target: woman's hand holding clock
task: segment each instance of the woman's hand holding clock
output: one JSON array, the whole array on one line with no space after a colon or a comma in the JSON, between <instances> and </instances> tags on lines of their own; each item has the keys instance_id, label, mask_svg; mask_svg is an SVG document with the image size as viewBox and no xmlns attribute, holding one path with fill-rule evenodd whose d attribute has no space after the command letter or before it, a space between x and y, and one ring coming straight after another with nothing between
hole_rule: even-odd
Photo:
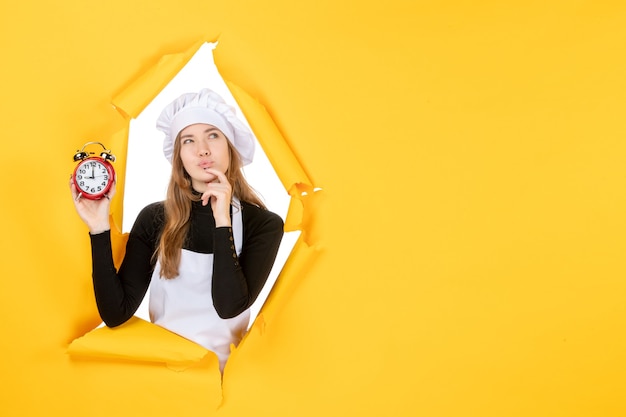
<instances>
[{"instance_id":1,"label":"woman's hand holding clock","mask_svg":"<svg viewBox=\"0 0 626 417\"><path fill-rule=\"evenodd\" d=\"M88 227L90 234L96 234L101 233L110 229L109 217L110 209L110 200L115 195L116 183L114 180L109 191L104 198L96 200L81 198L80 190L75 185L72 177L70 177L70 188L75 208L80 218Z\"/></svg>"}]
</instances>

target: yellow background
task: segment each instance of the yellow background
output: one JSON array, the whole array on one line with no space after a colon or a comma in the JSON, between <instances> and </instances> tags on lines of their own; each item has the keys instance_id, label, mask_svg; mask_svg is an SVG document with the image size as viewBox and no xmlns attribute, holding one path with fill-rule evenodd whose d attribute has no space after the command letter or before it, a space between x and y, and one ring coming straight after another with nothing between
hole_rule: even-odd
<instances>
[{"instance_id":1,"label":"yellow background","mask_svg":"<svg viewBox=\"0 0 626 417\"><path fill-rule=\"evenodd\" d=\"M0 302L3 387L0 391L1 415L135 416L140 415L301 416L339 415L508 416L622 416L626 414L625 303L625 196L626 6L617 1L315 1L93 1L4 1L0 15L2 66L0 111L3 150L0 155L3 281ZM74 358L65 353L69 344L99 323L91 288L89 243L86 228L75 215L67 185L74 153L86 140L101 139L120 156L116 168L122 175L127 119L110 104L167 55L183 53L204 40L219 40L215 61L223 77L263 104L311 184L323 190L303 197L302 228L310 246L301 243L288 263L260 319L229 362L221 391L216 364L207 358L184 370L132 360Z\"/></svg>"}]
</instances>

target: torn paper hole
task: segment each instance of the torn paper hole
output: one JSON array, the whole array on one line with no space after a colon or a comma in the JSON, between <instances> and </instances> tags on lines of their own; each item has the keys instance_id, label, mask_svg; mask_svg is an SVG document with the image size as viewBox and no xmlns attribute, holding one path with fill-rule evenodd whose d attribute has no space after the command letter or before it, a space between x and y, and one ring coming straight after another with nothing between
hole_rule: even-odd
<instances>
[{"instance_id":1,"label":"torn paper hole","mask_svg":"<svg viewBox=\"0 0 626 417\"><path fill-rule=\"evenodd\" d=\"M262 140L263 147L257 146L255 161L264 163L246 166L244 173L253 187L258 190L269 209L284 217L286 231L303 230L297 227L289 228L287 224L299 224L307 229L311 224L312 212L317 204L309 204L320 200L300 195L296 191L318 194L321 189L314 187L268 113L261 104L232 83L224 83L213 63L212 52L216 44L197 44L189 51L162 58L157 66L138 78L135 83L115 98L112 103L121 115L129 120L130 139L128 148L126 172L122 181L125 207L123 228L127 232L141 208L150 203L163 199L171 168L162 154L162 136L153 125L164 106L183 93L209 87L215 90L241 112L240 107L247 111L246 115L257 138ZM293 266L307 264L301 255L297 261L292 261L291 249L303 240L298 237L299 233L287 233L284 238L276 262L265 287L251 309L252 325L286 260ZM96 342L91 348L83 349L81 354L85 357L115 357L120 353L109 343L117 339L106 329L97 329L78 339L76 343ZM148 320L147 300L132 320ZM151 181L161 185L147 191L144 180L146 169L150 169ZM135 356L137 360L144 361L145 352L132 350L126 357L130 360ZM287 284L295 280L294 274L287 271ZM273 190L265 190L260 184L275 184ZM299 211L293 209L295 200L300 207ZM209 74L215 74L214 82L209 81ZM312 239L308 238L306 244L310 249ZM162 180L156 179L159 173L164 173ZM254 178L264 178L259 184ZM260 319L265 327L267 320ZM100 338L108 343L100 344ZM278 297L273 296L274 305ZM299 250L300 254L310 252ZM169 367L177 366L168 362ZM181 69L177 74L173 69ZM193 71L201 75L193 76ZM271 164L266 162L271 156ZM75 350L78 344L72 343ZM129 117L138 117L134 121ZM148 97L155 97L151 102ZM141 123L145 124L142 131ZM163 81L172 79L169 83ZM247 122L243 116L242 121Z\"/></svg>"}]
</instances>

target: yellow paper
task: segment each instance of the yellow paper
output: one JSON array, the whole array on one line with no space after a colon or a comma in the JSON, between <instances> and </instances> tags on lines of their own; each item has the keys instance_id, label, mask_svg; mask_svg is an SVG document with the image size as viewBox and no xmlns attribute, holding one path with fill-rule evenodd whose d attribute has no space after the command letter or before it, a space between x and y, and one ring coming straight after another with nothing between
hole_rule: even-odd
<instances>
[{"instance_id":1,"label":"yellow paper","mask_svg":"<svg viewBox=\"0 0 626 417\"><path fill-rule=\"evenodd\" d=\"M0 303L4 389L0 391L0 415L53 415L388 416L575 417L625 415L624 382L626 263L625 124L626 10L622 2L543 2L443 1L337 2L237 1L111 2L16 2L0 14L0 44L3 55L0 108L4 150L0 154L3 287ZM232 355L221 382L218 370L203 360L179 373L151 361L73 358L65 353L71 342L87 334L100 322L93 297L89 240L85 226L75 214L68 187L73 152L87 140L99 138L120 155L115 170L122 172L124 147L117 136L204 41L219 39L215 61L247 115L293 202L287 226L304 231L257 322ZM124 178L120 177L112 215L119 225Z\"/></svg>"}]
</instances>

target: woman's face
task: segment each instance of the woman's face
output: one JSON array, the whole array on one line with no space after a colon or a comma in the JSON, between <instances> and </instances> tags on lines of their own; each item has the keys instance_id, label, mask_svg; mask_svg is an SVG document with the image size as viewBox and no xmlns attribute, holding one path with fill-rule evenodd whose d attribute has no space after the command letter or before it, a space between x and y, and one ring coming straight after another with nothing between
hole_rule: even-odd
<instances>
[{"instance_id":1,"label":"woman's face","mask_svg":"<svg viewBox=\"0 0 626 417\"><path fill-rule=\"evenodd\" d=\"M198 192L204 192L206 188L206 184L216 180L216 175L206 171L209 169L215 169L225 174L229 167L229 153L228 140L224 134L217 128L208 124L193 124L183 129L180 134L180 155L184 169L191 178L193 188Z\"/></svg>"}]
</instances>

